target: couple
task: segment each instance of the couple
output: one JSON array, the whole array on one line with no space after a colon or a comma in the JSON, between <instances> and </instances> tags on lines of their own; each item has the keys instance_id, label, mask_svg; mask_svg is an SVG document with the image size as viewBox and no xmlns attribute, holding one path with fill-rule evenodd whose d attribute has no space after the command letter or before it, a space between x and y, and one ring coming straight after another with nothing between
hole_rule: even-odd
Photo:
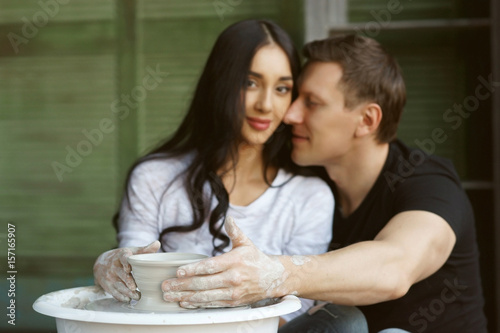
<instances>
[{"instance_id":1,"label":"couple","mask_svg":"<svg viewBox=\"0 0 500 333\"><path fill-rule=\"evenodd\" d=\"M394 137L406 98L404 83L398 65L374 40L353 35L308 43L303 49L307 61L301 72L298 56L289 37L280 27L269 21L249 20L231 25L219 36L202 73L187 115L172 138L137 162L131 169L127 182L126 194L115 220L120 248L103 253L97 260L94 269L95 282L122 302L139 298L126 258L132 254L162 251L206 253L215 257L179 268L177 278L162 283L165 300L179 302L185 308L235 306L293 293L304 298L302 311L280 319L280 332L486 332L472 209L452 165L446 160L409 148ZM331 191L326 182L330 184L336 200L335 210ZM324 301L312 307L312 300ZM325 183L313 174L324 176Z\"/></svg>"}]
</instances>

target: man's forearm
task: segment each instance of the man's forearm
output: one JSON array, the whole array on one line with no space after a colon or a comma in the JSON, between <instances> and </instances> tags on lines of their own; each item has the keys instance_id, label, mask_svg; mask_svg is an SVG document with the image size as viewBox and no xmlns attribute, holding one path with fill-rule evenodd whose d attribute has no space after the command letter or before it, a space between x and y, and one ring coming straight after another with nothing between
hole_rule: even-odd
<instances>
[{"instance_id":1,"label":"man's forearm","mask_svg":"<svg viewBox=\"0 0 500 333\"><path fill-rule=\"evenodd\" d=\"M404 295L411 284L407 280L401 265L403 258L398 257L398 252L391 247L381 242L370 241L357 243L346 248L314 256L282 256L280 259L285 268L286 279L282 286L276 290L277 294L294 294L302 297L333 302L338 304L351 305L367 305L398 298Z\"/></svg>"}]
</instances>

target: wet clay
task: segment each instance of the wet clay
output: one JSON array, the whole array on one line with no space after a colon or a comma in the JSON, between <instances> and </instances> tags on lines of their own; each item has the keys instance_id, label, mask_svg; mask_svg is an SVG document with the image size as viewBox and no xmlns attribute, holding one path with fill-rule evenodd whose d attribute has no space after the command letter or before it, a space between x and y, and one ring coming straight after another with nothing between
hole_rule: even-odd
<instances>
[{"instance_id":1,"label":"wet clay","mask_svg":"<svg viewBox=\"0 0 500 333\"><path fill-rule=\"evenodd\" d=\"M132 268L132 274L141 294L141 298L135 305L136 309L152 311L181 311L186 309L181 308L177 302L166 302L163 298L163 293L161 289L161 285L164 280L175 278L179 267L183 265L200 261L208 256L199 254L181 253L152 253L150 254L144 254L132 255L127 259Z\"/></svg>"}]
</instances>

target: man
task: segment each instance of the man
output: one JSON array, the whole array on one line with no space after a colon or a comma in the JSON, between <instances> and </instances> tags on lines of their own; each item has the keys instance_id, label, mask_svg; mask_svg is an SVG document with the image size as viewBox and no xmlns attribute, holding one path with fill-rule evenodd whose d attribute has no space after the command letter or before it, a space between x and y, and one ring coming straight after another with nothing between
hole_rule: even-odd
<instances>
[{"instance_id":1,"label":"man","mask_svg":"<svg viewBox=\"0 0 500 333\"><path fill-rule=\"evenodd\" d=\"M227 222L226 229L233 242L233 250L223 255L180 268L177 279L165 281L162 285L166 301L180 301L183 307L233 306L250 303L261 299L291 294L341 305L356 305L365 316L371 333L390 328L397 328L412 332L486 332L486 320L482 311L483 301L479 274L478 253L472 209L451 163L437 156L427 156L420 150L410 149L394 137L406 98L405 87L397 63L372 39L351 35L309 43L304 47L304 54L308 60L299 83L299 95L285 116L285 122L293 126L293 160L300 165L319 165L324 167L332 181L337 202L331 251L322 255L301 257L268 256L259 251L239 230L232 221ZM331 314L331 323L338 317L333 311L345 309L328 304L323 311L313 310L282 327L284 332L306 332L308 327L316 327L318 312ZM337 332L327 319L325 328L313 332Z\"/></svg>"}]
</instances>

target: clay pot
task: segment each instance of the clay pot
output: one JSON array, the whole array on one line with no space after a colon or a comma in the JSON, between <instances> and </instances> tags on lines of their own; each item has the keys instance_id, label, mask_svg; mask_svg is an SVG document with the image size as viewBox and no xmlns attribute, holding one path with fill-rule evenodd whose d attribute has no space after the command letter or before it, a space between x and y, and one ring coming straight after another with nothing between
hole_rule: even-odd
<instances>
[{"instance_id":1,"label":"clay pot","mask_svg":"<svg viewBox=\"0 0 500 333\"><path fill-rule=\"evenodd\" d=\"M141 294L141 299L133 306L137 309L152 311L187 311L178 305L178 303L167 302L163 300L163 293L161 289L161 284L165 279L175 278L177 269L181 266L199 261L208 257L204 255L188 253L154 253L150 254L139 254L128 257L128 261L132 268L132 274L139 290Z\"/></svg>"}]
</instances>

